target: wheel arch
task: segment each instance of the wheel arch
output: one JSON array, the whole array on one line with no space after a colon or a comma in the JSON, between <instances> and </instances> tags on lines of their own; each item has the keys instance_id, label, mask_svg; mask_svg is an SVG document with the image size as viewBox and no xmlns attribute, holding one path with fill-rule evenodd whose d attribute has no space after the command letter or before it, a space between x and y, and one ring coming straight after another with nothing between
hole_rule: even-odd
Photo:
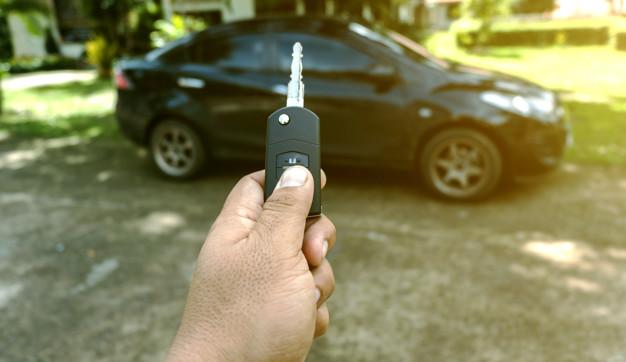
<instances>
[{"instance_id":1,"label":"wheel arch","mask_svg":"<svg viewBox=\"0 0 626 362\"><path fill-rule=\"evenodd\" d=\"M150 119L146 128L143 136L145 145L150 147L150 136L157 124L166 120L175 120L181 122L185 124L194 130L199 136L204 145L206 150L210 153L211 149L210 150L209 134L201 127L196 124L189 118L179 114L170 112L163 112Z\"/></svg>"},{"instance_id":2,"label":"wheel arch","mask_svg":"<svg viewBox=\"0 0 626 362\"><path fill-rule=\"evenodd\" d=\"M479 132L487 137L491 141L492 141L500 153L502 160L503 175L508 174L510 163L510 151L505 141L504 140L493 127L490 127L482 122L469 118L464 118L456 121L440 123L428 129L419 137L414 155L415 167L419 171L419 162L424 148L430 139L442 131L457 128L468 128Z\"/></svg>"}]
</instances>

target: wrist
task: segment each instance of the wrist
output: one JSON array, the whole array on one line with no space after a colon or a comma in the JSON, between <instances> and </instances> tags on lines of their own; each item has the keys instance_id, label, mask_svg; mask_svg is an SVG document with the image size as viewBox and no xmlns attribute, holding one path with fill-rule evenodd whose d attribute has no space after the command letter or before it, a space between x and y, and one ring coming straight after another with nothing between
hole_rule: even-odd
<instances>
[{"instance_id":1,"label":"wrist","mask_svg":"<svg viewBox=\"0 0 626 362\"><path fill-rule=\"evenodd\" d=\"M180 328L170 348L166 361L169 362L195 362L218 361L234 361L241 360L235 352L226 348L227 344L223 343L212 337L205 335L200 336L199 333L187 332Z\"/></svg>"}]
</instances>

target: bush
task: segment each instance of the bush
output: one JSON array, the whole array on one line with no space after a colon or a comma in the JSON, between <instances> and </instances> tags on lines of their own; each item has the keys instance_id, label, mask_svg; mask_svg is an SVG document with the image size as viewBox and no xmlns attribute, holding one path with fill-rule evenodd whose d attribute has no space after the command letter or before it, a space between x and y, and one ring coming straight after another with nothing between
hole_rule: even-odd
<instances>
[{"instance_id":1,"label":"bush","mask_svg":"<svg viewBox=\"0 0 626 362\"><path fill-rule=\"evenodd\" d=\"M616 33L616 45L617 49L622 51L626 51L626 32Z\"/></svg>"},{"instance_id":2,"label":"bush","mask_svg":"<svg viewBox=\"0 0 626 362\"><path fill-rule=\"evenodd\" d=\"M205 29L207 25L204 21L191 17L178 15L174 15L170 21L164 20L159 20L155 21L154 26L155 30L150 35L152 46L156 48L161 47L169 42L184 36L191 32L198 31Z\"/></svg>"},{"instance_id":3,"label":"bush","mask_svg":"<svg viewBox=\"0 0 626 362\"><path fill-rule=\"evenodd\" d=\"M610 36L610 30L608 27L584 28L549 29L535 30L520 30L494 31L481 39L480 40L478 31L458 32L456 36L457 44L462 47L487 46L542 46L565 45L605 45L609 42Z\"/></svg>"},{"instance_id":4,"label":"bush","mask_svg":"<svg viewBox=\"0 0 626 362\"><path fill-rule=\"evenodd\" d=\"M110 76L117 51L117 47L109 42L102 36L99 36L94 39L87 42L86 47L87 58L89 62L96 67L100 78L109 78Z\"/></svg>"},{"instance_id":5,"label":"bush","mask_svg":"<svg viewBox=\"0 0 626 362\"><path fill-rule=\"evenodd\" d=\"M556 5L556 0L514 0L512 4L512 12L520 14L527 14L542 13L549 12L555 9Z\"/></svg>"},{"instance_id":6,"label":"bush","mask_svg":"<svg viewBox=\"0 0 626 362\"><path fill-rule=\"evenodd\" d=\"M14 74L40 71L69 69L80 69L85 67L84 62L74 59L57 56L47 56L43 58L29 58L13 59L7 63L7 68L8 72Z\"/></svg>"}]
</instances>

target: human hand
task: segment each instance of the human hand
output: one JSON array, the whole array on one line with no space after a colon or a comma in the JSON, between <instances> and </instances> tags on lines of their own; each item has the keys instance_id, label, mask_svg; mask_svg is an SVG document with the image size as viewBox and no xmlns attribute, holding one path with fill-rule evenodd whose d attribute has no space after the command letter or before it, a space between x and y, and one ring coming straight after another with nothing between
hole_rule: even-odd
<instances>
[{"instance_id":1,"label":"human hand","mask_svg":"<svg viewBox=\"0 0 626 362\"><path fill-rule=\"evenodd\" d=\"M335 227L326 216L307 220L313 194L313 177L305 167L293 166L284 172L273 193L264 204L263 194L264 172L260 171L242 178L229 195L220 214L216 219L200 252L180 327L169 353L168 361L301 361L307 356L314 338L325 333L329 323L329 313L325 302L334 290L334 278L331 266L325 258L327 250L333 246L336 236ZM326 180L322 171L322 188Z\"/></svg>"}]
</instances>

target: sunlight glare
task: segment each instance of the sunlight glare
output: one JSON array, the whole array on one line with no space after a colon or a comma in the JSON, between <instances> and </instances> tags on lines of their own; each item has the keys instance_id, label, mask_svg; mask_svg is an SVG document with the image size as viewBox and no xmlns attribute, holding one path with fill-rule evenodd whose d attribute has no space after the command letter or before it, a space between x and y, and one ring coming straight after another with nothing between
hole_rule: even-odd
<instances>
[{"instance_id":1,"label":"sunlight glare","mask_svg":"<svg viewBox=\"0 0 626 362\"><path fill-rule=\"evenodd\" d=\"M553 241L541 240L533 240L525 243L522 250L533 255L556 263L569 265L580 264L585 258L593 256L593 252L572 241L560 240Z\"/></svg>"},{"instance_id":2,"label":"sunlight glare","mask_svg":"<svg viewBox=\"0 0 626 362\"><path fill-rule=\"evenodd\" d=\"M137 225L140 231L145 234L151 234L155 235L164 234L184 225L185 221L183 217L177 213L166 211L159 212L155 212L151 213L143 219L138 221Z\"/></svg>"}]
</instances>

